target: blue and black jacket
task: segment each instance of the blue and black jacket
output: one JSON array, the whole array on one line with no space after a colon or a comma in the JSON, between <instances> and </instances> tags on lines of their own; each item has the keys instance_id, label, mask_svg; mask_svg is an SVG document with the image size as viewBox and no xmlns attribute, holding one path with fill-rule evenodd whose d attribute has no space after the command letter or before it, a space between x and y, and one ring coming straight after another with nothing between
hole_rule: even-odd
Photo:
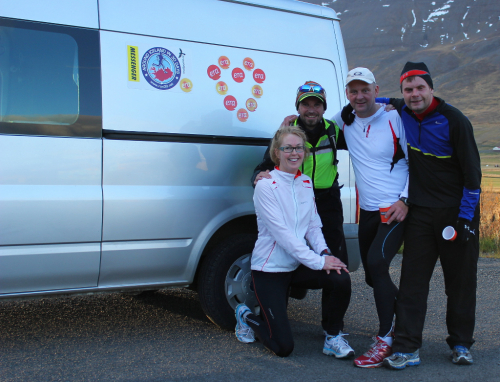
<instances>
[{"instance_id":1,"label":"blue and black jacket","mask_svg":"<svg viewBox=\"0 0 500 382\"><path fill-rule=\"evenodd\" d=\"M436 208L460 206L459 217L472 220L477 205L479 201L481 179L480 158L470 121L456 108L448 104L443 100L435 97L439 103L435 110L420 121L406 105L403 99L385 98L377 98L377 102L384 103L389 103L396 107L403 121L408 144L409 166L409 202L419 206Z\"/></svg>"}]
</instances>

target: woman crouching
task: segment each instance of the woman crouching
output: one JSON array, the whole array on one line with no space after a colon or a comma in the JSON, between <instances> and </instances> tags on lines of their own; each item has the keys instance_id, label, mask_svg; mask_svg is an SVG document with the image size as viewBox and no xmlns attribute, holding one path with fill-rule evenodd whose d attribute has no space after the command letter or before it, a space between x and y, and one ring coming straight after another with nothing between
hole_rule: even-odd
<instances>
[{"instance_id":1,"label":"woman crouching","mask_svg":"<svg viewBox=\"0 0 500 382\"><path fill-rule=\"evenodd\" d=\"M254 194L254 201L259 232L251 260L252 277L255 293L260 306L260 315L256 317L246 305L241 304L236 307L236 335L239 341L246 343L255 342L255 337L261 341L265 347L280 357L286 357L293 351L294 343L287 314L287 303L289 286L312 289L326 289L331 291L329 299L323 299L322 306L324 319L322 323L326 336L323 353L335 356L337 346L348 346L352 356L354 352L343 338L342 328L344 316L350 300L351 288L350 278L346 265L337 258L330 255L321 230L322 224L316 209L312 181L299 170L308 152L305 142L306 137L303 131L295 126L282 126L275 134L270 148L272 161L276 164L274 171L270 171L271 179L262 179L257 183ZM336 310L331 308L337 306Z\"/></svg>"}]
</instances>

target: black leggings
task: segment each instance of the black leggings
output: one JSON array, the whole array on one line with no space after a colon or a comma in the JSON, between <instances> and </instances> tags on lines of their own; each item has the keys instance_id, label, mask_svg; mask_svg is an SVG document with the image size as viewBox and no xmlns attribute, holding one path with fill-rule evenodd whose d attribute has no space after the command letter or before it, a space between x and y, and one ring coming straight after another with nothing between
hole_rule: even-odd
<instances>
[{"instance_id":1,"label":"black leggings","mask_svg":"<svg viewBox=\"0 0 500 382\"><path fill-rule=\"evenodd\" d=\"M349 274L344 271L339 275L336 271L332 271L328 275L325 270L315 271L301 265L295 271L274 273L257 271L252 271L252 276L255 293L260 305L260 317L250 313L247 317L247 323L254 331L258 339L271 351L281 357L286 357L293 351L294 343L287 313L287 303L289 286L312 289L320 289L331 292L327 301L322 301L322 309L327 318L323 325L328 334L337 335L343 328L343 319L349 304L351 293L351 283Z\"/></svg>"},{"instance_id":2,"label":"black leggings","mask_svg":"<svg viewBox=\"0 0 500 382\"><path fill-rule=\"evenodd\" d=\"M366 283L373 288L374 295L379 321L379 330L378 335L384 337L391 329L392 323L395 311L395 302L398 289L392 281L389 272L390 264L395 255L403 242L404 226L404 221L400 223L394 221L390 224L381 223L379 211L368 211L361 209L358 235L359 239L360 252L365 274Z\"/></svg>"}]
</instances>

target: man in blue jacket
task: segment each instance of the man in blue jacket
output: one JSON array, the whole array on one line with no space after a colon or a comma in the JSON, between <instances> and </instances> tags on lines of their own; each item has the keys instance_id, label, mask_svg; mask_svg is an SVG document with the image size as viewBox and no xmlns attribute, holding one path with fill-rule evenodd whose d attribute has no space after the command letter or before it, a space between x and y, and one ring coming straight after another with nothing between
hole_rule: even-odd
<instances>
[{"instance_id":1,"label":"man in blue jacket","mask_svg":"<svg viewBox=\"0 0 500 382\"><path fill-rule=\"evenodd\" d=\"M422 334L426 312L429 284L436 262L439 257L444 276L447 299L446 321L449 335L446 340L452 352L452 363L466 365L472 364L473 360L469 350L474 342L473 336L475 317L477 274L477 264L479 253L479 203L481 175L479 154L470 121L457 109L434 96L433 82L427 66L423 63L407 62L401 74L400 82L404 100L389 99L402 117L408 144L409 166L409 196L410 210L407 219L404 240L405 244L399 292L397 297L395 333L393 348L394 354L383 361L387 368L398 369L420 364L419 349L422 344ZM454 241L443 239L442 232L446 226L453 226L458 234Z\"/></svg>"}]
</instances>

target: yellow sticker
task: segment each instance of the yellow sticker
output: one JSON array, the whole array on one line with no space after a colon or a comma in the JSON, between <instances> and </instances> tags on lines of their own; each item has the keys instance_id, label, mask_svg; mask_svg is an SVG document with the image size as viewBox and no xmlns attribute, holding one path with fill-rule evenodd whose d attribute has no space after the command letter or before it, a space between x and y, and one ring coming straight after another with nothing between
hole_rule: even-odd
<instances>
[{"instance_id":1,"label":"yellow sticker","mask_svg":"<svg viewBox=\"0 0 500 382\"><path fill-rule=\"evenodd\" d=\"M192 89L193 85L191 81L192 80L190 80L186 78L182 78L180 82L180 88L185 92L190 92Z\"/></svg>"},{"instance_id":2,"label":"yellow sticker","mask_svg":"<svg viewBox=\"0 0 500 382\"><path fill-rule=\"evenodd\" d=\"M252 98L248 98L250 99L247 99L246 104L247 109L251 112L254 112L256 110L258 105L256 100Z\"/></svg>"},{"instance_id":3,"label":"yellow sticker","mask_svg":"<svg viewBox=\"0 0 500 382\"><path fill-rule=\"evenodd\" d=\"M127 46L128 58L128 80L134 82L138 82L140 81L140 77L138 69L139 69L137 63L138 59L139 51L137 46Z\"/></svg>"},{"instance_id":4,"label":"yellow sticker","mask_svg":"<svg viewBox=\"0 0 500 382\"><path fill-rule=\"evenodd\" d=\"M262 94L263 96L263 91L262 87L258 85L254 85L251 91L253 96L255 96L257 98L261 98Z\"/></svg>"},{"instance_id":5,"label":"yellow sticker","mask_svg":"<svg viewBox=\"0 0 500 382\"><path fill-rule=\"evenodd\" d=\"M220 95L224 95L227 93L228 89L228 87L226 83L222 81L218 81L216 85L216 90Z\"/></svg>"}]
</instances>

